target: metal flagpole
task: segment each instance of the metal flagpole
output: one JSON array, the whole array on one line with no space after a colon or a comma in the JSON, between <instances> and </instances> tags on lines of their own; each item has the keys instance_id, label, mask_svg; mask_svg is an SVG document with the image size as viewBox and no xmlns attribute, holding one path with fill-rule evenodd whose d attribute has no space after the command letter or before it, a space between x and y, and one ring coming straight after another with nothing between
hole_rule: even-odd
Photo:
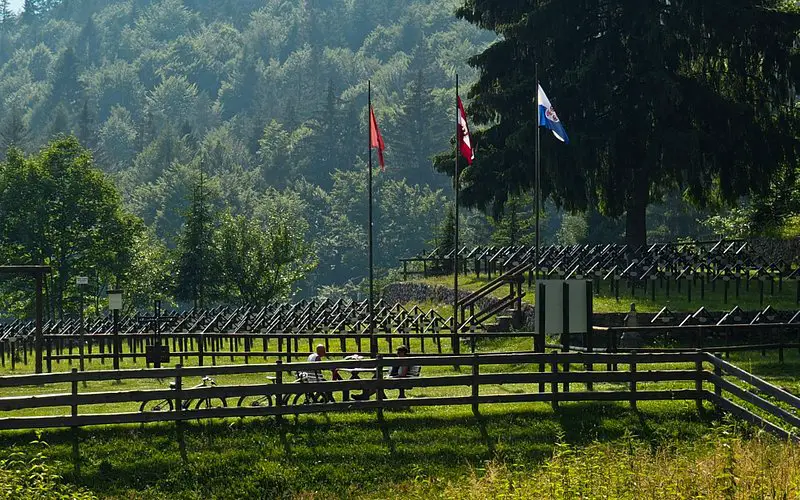
<instances>
[{"instance_id":1,"label":"metal flagpole","mask_svg":"<svg viewBox=\"0 0 800 500\"><path fill-rule=\"evenodd\" d=\"M455 218L454 229L454 253L453 257L454 267L454 300L452 328L452 350L454 354L459 354L460 350L460 340L458 336L459 323L458 316L458 307L459 301L458 288L459 260L458 256L459 250L459 165L460 144L459 142L460 126L460 112L458 104L459 90L458 74L456 74L456 98L455 102L456 132L454 187L455 192L454 201L454 214Z\"/></svg>"},{"instance_id":2,"label":"metal flagpole","mask_svg":"<svg viewBox=\"0 0 800 500\"><path fill-rule=\"evenodd\" d=\"M535 65L536 99L536 108L535 106L536 120L535 151L535 177L534 181L535 185L535 244L535 282L538 281L539 275L540 249L540 219L541 199L540 160L540 131L539 90L538 67L538 62Z\"/></svg>"},{"instance_id":3,"label":"metal flagpole","mask_svg":"<svg viewBox=\"0 0 800 500\"><path fill-rule=\"evenodd\" d=\"M373 273L373 190L372 141L372 117L371 94L371 81L368 79L368 108L367 112L368 134L368 217L368 244L369 278L368 316L370 343L370 352L372 357L377 356L377 347L374 335L374 315L373 292L374 280Z\"/></svg>"},{"instance_id":4,"label":"metal flagpole","mask_svg":"<svg viewBox=\"0 0 800 500\"><path fill-rule=\"evenodd\" d=\"M535 113L536 113L535 156L535 195L535 269L534 290L536 294L536 304L544 304L544 297L539 297L539 288L540 242L540 224L541 192L540 165L540 126L539 93L538 62L535 65L536 100ZM538 306L535 312L537 325L536 331L537 333L534 340L534 351L539 352L544 352L545 348L544 343L544 333L540 330L543 324L540 320L540 314L543 315L545 311L539 311ZM544 371L544 365L540 363L539 372Z\"/></svg>"}]
</instances>

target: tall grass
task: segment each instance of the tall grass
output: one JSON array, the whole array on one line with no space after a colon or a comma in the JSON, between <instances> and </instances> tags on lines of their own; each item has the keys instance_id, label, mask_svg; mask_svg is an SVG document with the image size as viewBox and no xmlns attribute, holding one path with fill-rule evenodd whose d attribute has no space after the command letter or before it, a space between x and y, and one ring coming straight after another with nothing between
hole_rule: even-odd
<instances>
[{"instance_id":1,"label":"tall grass","mask_svg":"<svg viewBox=\"0 0 800 500\"><path fill-rule=\"evenodd\" d=\"M437 478L419 478L397 486L397 495L407 498L476 499L493 498L516 499L542 498L555 499L686 499L690 498L727 499L784 499L800 497L800 445L781 441L762 434L749 439L725 429L692 443L675 442L654 448L630 436L615 442L595 443L579 449L560 439L550 459L534 469L496 459L486 463L485 467L473 469L465 480L444 483Z\"/></svg>"},{"instance_id":2,"label":"tall grass","mask_svg":"<svg viewBox=\"0 0 800 500\"><path fill-rule=\"evenodd\" d=\"M46 453L47 445L37 440L30 443L30 447L25 451L15 451L0 460L0 500L29 500L64 499L87 500L96 498L92 493L73 485L63 482L62 478L55 470Z\"/></svg>"}]
</instances>

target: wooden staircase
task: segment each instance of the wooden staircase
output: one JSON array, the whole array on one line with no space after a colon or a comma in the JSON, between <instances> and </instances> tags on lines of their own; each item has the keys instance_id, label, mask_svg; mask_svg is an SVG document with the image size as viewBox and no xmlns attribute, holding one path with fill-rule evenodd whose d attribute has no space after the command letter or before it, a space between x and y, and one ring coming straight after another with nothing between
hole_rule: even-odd
<instances>
[{"instance_id":1,"label":"wooden staircase","mask_svg":"<svg viewBox=\"0 0 800 500\"><path fill-rule=\"evenodd\" d=\"M533 262L529 262L515 265L477 290L468 295L465 299L459 301L456 317L460 331L467 331L481 326L488 331L508 331L512 328L519 328L522 323L522 299L525 295L524 287L525 279L525 274L533 268ZM500 298L492 305L481 308L478 304L504 286L508 287L508 294ZM494 317L494 323L487 322Z\"/></svg>"}]
</instances>

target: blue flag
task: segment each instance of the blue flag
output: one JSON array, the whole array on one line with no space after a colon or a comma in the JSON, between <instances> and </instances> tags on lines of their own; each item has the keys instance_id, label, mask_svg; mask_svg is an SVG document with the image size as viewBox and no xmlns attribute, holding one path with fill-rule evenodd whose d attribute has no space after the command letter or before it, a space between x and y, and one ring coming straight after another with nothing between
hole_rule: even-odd
<instances>
[{"instance_id":1,"label":"blue flag","mask_svg":"<svg viewBox=\"0 0 800 500\"><path fill-rule=\"evenodd\" d=\"M556 138L564 143L569 144L569 139L563 125L559 119L554 109L545 93L540 85L538 87L538 103L539 125L540 126L550 129Z\"/></svg>"}]
</instances>

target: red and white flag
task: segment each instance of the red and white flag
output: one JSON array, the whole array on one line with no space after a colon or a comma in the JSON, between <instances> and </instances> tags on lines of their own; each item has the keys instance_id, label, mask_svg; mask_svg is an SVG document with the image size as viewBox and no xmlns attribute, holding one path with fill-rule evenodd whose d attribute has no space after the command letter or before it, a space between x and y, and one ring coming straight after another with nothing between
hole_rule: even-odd
<instances>
[{"instance_id":1,"label":"red and white flag","mask_svg":"<svg viewBox=\"0 0 800 500\"><path fill-rule=\"evenodd\" d=\"M457 101L459 113L458 120L458 136L457 138L461 154L466 160L470 166L474 158L474 151L472 146L470 133L464 108L460 96L457 96Z\"/></svg>"},{"instance_id":2,"label":"red and white flag","mask_svg":"<svg viewBox=\"0 0 800 500\"><path fill-rule=\"evenodd\" d=\"M370 105L370 148L377 148L379 164L382 171L385 171L385 166L383 153L385 148L384 142L378 127L373 108Z\"/></svg>"}]
</instances>

